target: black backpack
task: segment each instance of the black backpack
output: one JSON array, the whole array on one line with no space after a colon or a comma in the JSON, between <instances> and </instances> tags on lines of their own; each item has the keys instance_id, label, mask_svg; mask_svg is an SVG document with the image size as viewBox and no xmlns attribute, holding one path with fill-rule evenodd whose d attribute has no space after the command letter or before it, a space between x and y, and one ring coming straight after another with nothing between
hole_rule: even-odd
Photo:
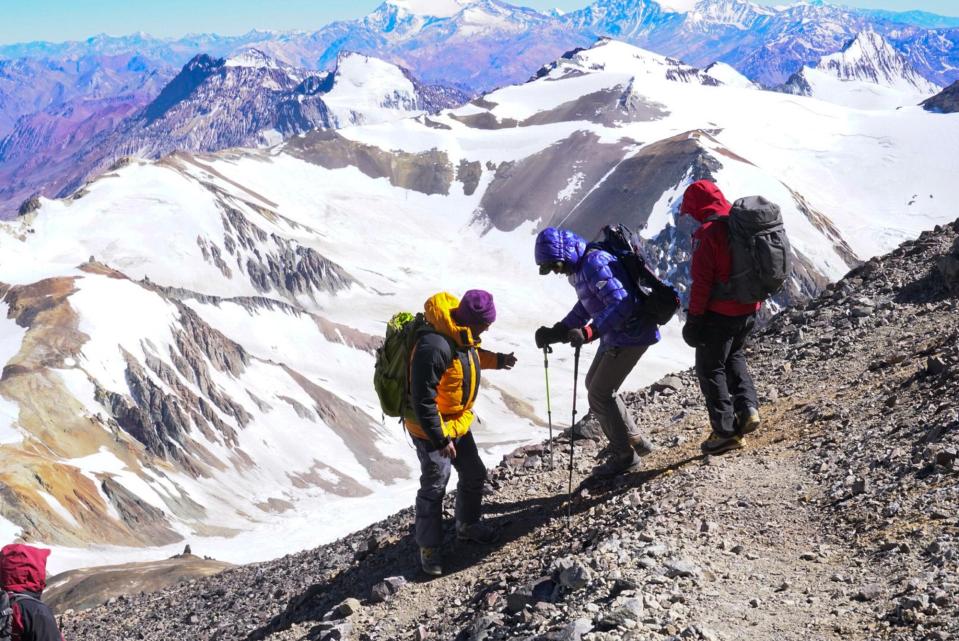
<instances>
[{"instance_id":1,"label":"black backpack","mask_svg":"<svg viewBox=\"0 0 959 641\"><path fill-rule=\"evenodd\" d=\"M779 207L761 196L752 196L735 200L726 222L728 227L731 258L731 269L729 283L717 283L713 290L713 297L747 304L765 300L776 293L783 287L791 268L791 251Z\"/></svg>"},{"instance_id":2,"label":"black backpack","mask_svg":"<svg viewBox=\"0 0 959 641\"><path fill-rule=\"evenodd\" d=\"M636 321L648 321L658 325L666 325L680 307L679 296L675 289L660 280L649 268L632 243L632 232L623 224L604 226L603 231L603 240L589 244L586 250L601 249L613 255L624 269L643 302L643 307Z\"/></svg>"}]
</instances>

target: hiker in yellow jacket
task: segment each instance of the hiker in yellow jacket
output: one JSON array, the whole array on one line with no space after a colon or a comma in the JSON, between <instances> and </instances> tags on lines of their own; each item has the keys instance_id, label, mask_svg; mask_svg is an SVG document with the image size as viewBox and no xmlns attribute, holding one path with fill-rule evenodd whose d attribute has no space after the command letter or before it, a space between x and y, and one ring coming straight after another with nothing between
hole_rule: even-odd
<instances>
[{"instance_id":1,"label":"hiker in yellow jacket","mask_svg":"<svg viewBox=\"0 0 959 641\"><path fill-rule=\"evenodd\" d=\"M436 576L441 575L442 505L452 468L456 468L458 475L455 515L457 540L486 544L495 542L498 532L480 521L482 492L487 473L470 429L474 416L472 408L479 390L482 369L510 369L517 363L514 354L496 354L480 348L480 336L495 321L496 313L492 295L484 290L468 290L461 300L446 292L437 293L425 302L425 316L430 326L418 335L411 354L410 385L410 404L414 418L405 420L405 424L413 438L421 468L420 487L416 498L415 537L420 549L421 565L425 573Z\"/></svg>"}]
</instances>

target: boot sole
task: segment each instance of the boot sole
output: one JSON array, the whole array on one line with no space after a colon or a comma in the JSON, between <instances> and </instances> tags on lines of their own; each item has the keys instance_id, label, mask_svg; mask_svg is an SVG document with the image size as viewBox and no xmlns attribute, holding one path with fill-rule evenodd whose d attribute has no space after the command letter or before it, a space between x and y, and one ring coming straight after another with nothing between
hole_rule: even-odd
<instances>
[{"instance_id":1,"label":"boot sole","mask_svg":"<svg viewBox=\"0 0 959 641\"><path fill-rule=\"evenodd\" d=\"M651 455L655 450L655 448L645 448L635 447L634 450L639 457L645 457Z\"/></svg>"},{"instance_id":2,"label":"boot sole","mask_svg":"<svg viewBox=\"0 0 959 641\"><path fill-rule=\"evenodd\" d=\"M758 421L754 423L748 423L741 429L741 434L745 435L754 433L760 428L760 424Z\"/></svg>"},{"instance_id":3,"label":"boot sole","mask_svg":"<svg viewBox=\"0 0 959 641\"><path fill-rule=\"evenodd\" d=\"M589 477L596 479L608 479L623 475L641 471L642 465L636 464L615 472L607 472L603 473L599 472L592 472Z\"/></svg>"},{"instance_id":4,"label":"boot sole","mask_svg":"<svg viewBox=\"0 0 959 641\"><path fill-rule=\"evenodd\" d=\"M743 448L741 441L732 441L724 445L716 448L708 448L704 446L701 446L701 451L707 455L716 455Z\"/></svg>"},{"instance_id":5,"label":"boot sole","mask_svg":"<svg viewBox=\"0 0 959 641\"><path fill-rule=\"evenodd\" d=\"M480 545L493 545L499 541L499 537L492 540L485 540L483 541L475 539L469 538L462 538L457 535L457 542L462 543Z\"/></svg>"}]
</instances>

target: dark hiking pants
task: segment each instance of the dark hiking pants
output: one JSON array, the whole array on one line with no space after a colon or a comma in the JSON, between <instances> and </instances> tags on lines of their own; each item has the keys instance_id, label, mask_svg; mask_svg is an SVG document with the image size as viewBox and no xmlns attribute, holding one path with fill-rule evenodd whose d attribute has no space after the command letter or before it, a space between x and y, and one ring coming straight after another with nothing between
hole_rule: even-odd
<instances>
[{"instance_id":1,"label":"dark hiking pants","mask_svg":"<svg viewBox=\"0 0 959 641\"><path fill-rule=\"evenodd\" d=\"M618 389L649 346L635 346L601 349L597 353L586 375L585 381L588 392L588 400L590 409L596 416L600 425L610 444L610 448L614 455L624 457L632 453L633 444L640 440L640 432L622 400L617 396Z\"/></svg>"},{"instance_id":2,"label":"dark hiking pants","mask_svg":"<svg viewBox=\"0 0 959 641\"><path fill-rule=\"evenodd\" d=\"M420 485L415 504L415 540L420 547L440 547L443 539L442 517L443 511L443 501L452 468L456 468L458 475L455 515L456 521L469 524L479 521L481 514L482 493L487 471L481 459L472 432L468 433L455 441L456 459L443 458L438 450L430 451L430 442L422 439L413 439L421 467Z\"/></svg>"},{"instance_id":3,"label":"dark hiking pants","mask_svg":"<svg viewBox=\"0 0 959 641\"><path fill-rule=\"evenodd\" d=\"M701 337L705 344L696 349L696 371L706 403L712 427L715 432L725 435L732 435L737 429L735 415L750 407L759 408L754 384L748 370L744 349L746 340L755 325L755 314L733 317L710 312L706 312Z\"/></svg>"}]
</instances>

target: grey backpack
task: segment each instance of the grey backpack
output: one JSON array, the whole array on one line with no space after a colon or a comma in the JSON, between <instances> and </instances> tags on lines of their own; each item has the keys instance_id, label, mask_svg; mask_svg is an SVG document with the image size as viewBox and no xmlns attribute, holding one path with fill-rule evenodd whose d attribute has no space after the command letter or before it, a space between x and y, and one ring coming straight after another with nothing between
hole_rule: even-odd
<instances>
[{"instance_id":1,"label":"grey backpack","mask_svg":"<svg viewBox=\"0 0 959 641\"><path fill-rule=\"evenodd\" d=\"M791 251L779 207L761 196L750 196L735 201L726 220L731 254L731 267L729 283L717 283L713 291L714 298L736 301L747 304L767 299L783 287L791 268Z\"/></svg>"},{"instance_id":2,"label":"grey backpack","mask_svg":"<svg viewBox=\"0 0 959 641\"><path fill-rule=\"evenodd\" d=\"M42 601L28 594L18 593L9 593L5 590L0 589L0 641L9 641L13 638L14 626L14 613L13 609L14 605L20 601L28 600L38 602ZM18 634L23 631L17 630Z\"/></svg>"},{"instance_id":3,"label":"grey backpack","mask_svg":"<svg viewBox=\"0 0 959 641\"><path fill-rule=\"evenodd\" d=\"M12 639L13 613L13 600L10 594L0 588L0 641L9 641Z\"/></svg>"}]
</instances>

